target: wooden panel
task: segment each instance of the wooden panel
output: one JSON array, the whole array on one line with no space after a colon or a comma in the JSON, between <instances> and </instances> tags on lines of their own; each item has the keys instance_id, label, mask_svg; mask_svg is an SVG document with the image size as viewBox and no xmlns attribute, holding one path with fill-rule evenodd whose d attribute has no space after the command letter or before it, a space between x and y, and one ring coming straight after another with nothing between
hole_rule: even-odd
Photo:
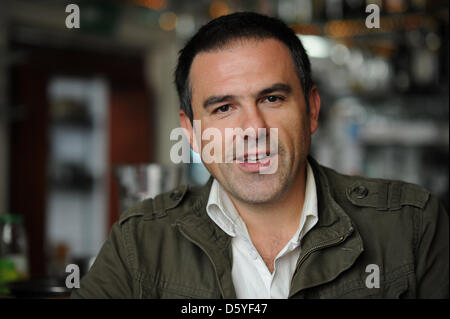
<instances>
[{"instance_id":1,"label":"wooden panel","mask_svg":"<svg viewBox=\"0 0 450 319\"><path fill-rule=\"evenodd\" d=\"M45 272L44 261L45 219L47 191L47 181L48 133L48 107L46 91L47 76L30 65L20 67L16 75L19 85L16 89L16 111L19 116L18 120L12 124L11 139L11 147L10 200L10 209L12 213L23 215L28 239L28 243L31 275L35 277L43 276Z\"/></svg>"},{"instance_id":2,"label":"wooden panel","mask_svg":"<svg viewBox=\"0 0 450 319\"><path fill-rule=\"evenodd\" d=\"M143 76L144 65L141 56L116 54L24 46L15 44L13 48L26 53L26 60L12 70L13 105L21 107L17 114L22 114L11 127L10 160L11 165L10 184L10 209L12 213L23 214L28 235L31 273L34 278L45 275L46 262L45 245L45 234L47 183L48 131L48 119L49 113L47 97L47 87L49 79L55 75L84 77L103 76L110 86L110 140L108 161L109 171L108 217L104 224L108 227L119 217L117 187L112 172L112 167L117 164L147 162L151 160L151 137L152 133L151 116L151 103Z\"/></svg>"},{"instance_id":3,"label":"wooden panel","mask_svg":"<svg viewBox=\"0 0 450 319\"><path fill-rule=\"evenodd\" d=\"M109 227L117 220L120 214L119 208L118 185L113 173L113 169L115 165L126 164L137 164L149 162L151 159L151 141L150 137L151 133L151 117L149 103L149 98L143 90L132 90L120 91L112 90L110 106L109 132L110 144L109 152L110 174L110 194L109 198L110 212Z\"/></svg>"}]
</instances>

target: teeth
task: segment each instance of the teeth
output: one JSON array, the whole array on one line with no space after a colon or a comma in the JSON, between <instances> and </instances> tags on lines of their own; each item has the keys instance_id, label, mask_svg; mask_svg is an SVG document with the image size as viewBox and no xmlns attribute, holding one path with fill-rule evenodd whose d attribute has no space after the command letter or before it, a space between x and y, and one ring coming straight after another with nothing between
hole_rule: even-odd
<instances>
[{"instance_id":1,"label":"teeth","mask_svg":"<svg viewBox=\"0 0 450 319\"><path fill-rule=\"evenodd\" d=\"M237 161L241 162L250 161L256 161L265 159L265 158L270 156L266 154L265 154L263 155L257 156L255 155L249 156L245 158L246 157L241 157L237 158Z\"/></svg>"}]
</instances>

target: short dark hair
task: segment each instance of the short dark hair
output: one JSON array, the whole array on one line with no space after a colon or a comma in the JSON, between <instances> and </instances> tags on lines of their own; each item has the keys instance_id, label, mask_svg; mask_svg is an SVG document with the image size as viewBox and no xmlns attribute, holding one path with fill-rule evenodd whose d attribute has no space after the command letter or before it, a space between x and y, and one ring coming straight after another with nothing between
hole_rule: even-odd
<instances>
[{"instance_id":1,"label":"short dark hair","mask_svg":"<svg viewBox=\"0 0 450 319\"><path fill-rule=\"evenodd\" d=\"M235 40L256 39L261 40L271 38L277 39L286 45L290 52L294 62L297 74L303 89L307 107L309 111L309 101L308 96L313 85L310 62L302 43L293 30L288 27L285 23L278 19L253 12L239 12L214 19L200 28L198 32L188 41L184 48L180 50L179 54L177 67L175 73L175 82L182 109L192 122L193 120L193 114L191 102L191 89L189 81L189 74L192 63L196 55L201 52L206 52L220 49L225 47Z\"/></svg>"}]
</instances>

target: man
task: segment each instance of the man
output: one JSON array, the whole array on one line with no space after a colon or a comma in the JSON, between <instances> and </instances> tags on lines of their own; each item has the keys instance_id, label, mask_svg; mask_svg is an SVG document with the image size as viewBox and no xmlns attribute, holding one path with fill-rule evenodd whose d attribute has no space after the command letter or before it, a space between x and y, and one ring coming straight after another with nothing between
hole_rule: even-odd
<instances>
[{"instance_id":1,"label":"man","mask_svg":"<svg viewBox=\"0 0 450 319\"><path fill-rule=\"evenodd\" d=\"M311 135L317 130L320 107L319 93L312 81L309 61L300 41L292 30L278 20L253 13L238 13L216 19L201 28L180 53L176 75L176 83L181 102L180 125L188 132L192 148L204 156L205 141L197 138L208 129L219 130L223 139L212 141L223 150L231 143L231 152L214 153L215 161L203 161L212 176L206 186L200 188L181 186L175 190L144 201L124 214L114 226L93 267L81 282L81 288L74 291L73 296L87 298L419 298L448 298L448 215L436 198L422 187L397 181L345 176L321 166L308 155ZM227 139L228 128L240 128L244 133ZM277 131L277 148L267 144L275 127ZM243 153L236 150L238 140L245 144ZM201 122L200 130L193 123L197 120ZM267 147L265 151L260 151L261 144ZM272 166L273 172L264 174ZM258 133L251 135L247 129ZM250 147L258 143L258 149Z\"/></svg>"}]
</instances>

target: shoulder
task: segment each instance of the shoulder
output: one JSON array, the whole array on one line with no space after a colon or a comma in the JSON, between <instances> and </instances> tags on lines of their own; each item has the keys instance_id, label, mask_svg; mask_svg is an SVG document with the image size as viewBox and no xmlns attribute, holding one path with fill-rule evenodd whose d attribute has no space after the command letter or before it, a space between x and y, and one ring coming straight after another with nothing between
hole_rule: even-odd
<instances>
[{"instance_id":1,"label":"shoulder","mask_svg":"<svg viewBox=\"0 0 450 319\"><path fill-rule=\"evenodd\" d=\"M167 192L162 193L153 198L149 198L142 201L122 213L117 223L120 227L128 223L153 222L153 224L158 224L162 223L171 224L176 220L199 210L206 200L207 200L212 182L211 178L206 185L199 186L195 186L183 184Z\"/></svg>"},{"instance_id":2,"label":"shoulder","mask_svg":"<svg viewBox=\"0 0 450 319\"><path fill-rule=\"evenodd\" d=\"M388 211L399 210L406 206L415 207L421 209L425 208L430 199L431 195L428 190L421 186L403 181L347 175L339 173L332 169L320 165L321 170L325 175L331 191L342 200L346 201L354 206L361 207L368 207L373 208L379 211Z\"/></svg>"},{"instance_id":3,"label":"shoulder","mask_svg":"<svg viewBox=\"0 0 450 319\"><path fill-rule=\"evenodd\" d=\"M121 214L118 223L120 226L128 222L152 221L168 217L169 212L177 208L190 196L189 187L188 185L181 185L170 191L162 193L153 198L146 199L138 203Z\"/></svg>"}]
</instances>

